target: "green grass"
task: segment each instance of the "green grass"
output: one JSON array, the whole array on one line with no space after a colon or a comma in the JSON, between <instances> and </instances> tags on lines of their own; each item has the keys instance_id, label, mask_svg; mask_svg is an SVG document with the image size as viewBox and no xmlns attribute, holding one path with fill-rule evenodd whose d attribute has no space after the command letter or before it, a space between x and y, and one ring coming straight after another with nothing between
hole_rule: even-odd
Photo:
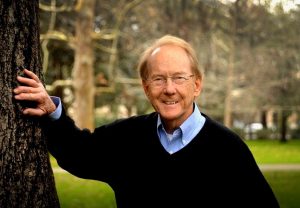
<instances>
[{"instance_id":1,"label":"green grass","mask_svg":"<svg viewBox=\"0 0 300 208\"><path fill-rule=\"evenodd\" d=\"M55 172L55 178L58 195L60 200L61 208L116 208L115 200L113 190L105 183L90 180L80 179L68 173ZM300 164L300 140L292 140L285 143L280 143L279 141L261 140L257 141L245 141L251 150L258 164L291 164L296 163ZM298 208L300 204L300 171L277 171L267 171L263 172L267 180L270 184L280 204L281 208ZM51 163L53 168L57 168L58 166L55 160L51 157Z\"/></svg>"},{"instance_id":2,"label":"green grass","mask_svg":"<svg viewBox=\"0 0 300 208\"><path fill-rule=\"evenodd\" d=\"M273 190L276 196L281 208L299 208L300 204L300 171L265 171L267 172L263 172L263 173Z\"/></svg>"},{"instance_id":3,"label":"green grass","mask_svg":"<svg viewBox=\"0 0 300 208\"><path fill-rule=\"evenodd\" d=\"M277 140L274 141L270 140L258 140L246 141L246 142L253 154L258 164L300 164L300 139L296 140L290 140L286 143L282 143ZM263 173L273 190L279 202L281 208L299 208L300 202L300 171L288 171L284 170L280 171L276 170L277 171L264 171Z\"/></svg>"},{"instance_id":4,"label":"green grass","mask_svg":"<svg viewBox=\"0 0 300 208\"><path fill-rule=\"evenodd\" d=\"M111 188L105 183L100 182L91 180L81 179L67 173L55 173L55 178L57 191L60 202L61 208L116 208L115 198L114 197L114 193Z\"/></svg>"},{"instance_id":5,"label":"green grass","mask_svg":"<svg viewBox=\"0 0 300 208\"><path fill-rule=\"evenodd\" d=\"M116 208L116 204L113 191L109 185L105 183L98 181L82 179L72 175L66 172L62 172L56 171L59 167L55 159L50 155L50 160L52 168L53 168L57 192L60 202L61 208Z\"/></svg>"},{"instance_id":6,"label":"green grass","mask_svg":"<svg viewBox=\"0 0 300 208\"><path fill-rule=\"evenodd\" d=\"M299 139L297 140L290 140L286 143L282 143L277 140L256 140L246 141L246 142L253 154L258 164L291 164L296 163L300 164L300 141Z\"/></svg>"}]
</instances>

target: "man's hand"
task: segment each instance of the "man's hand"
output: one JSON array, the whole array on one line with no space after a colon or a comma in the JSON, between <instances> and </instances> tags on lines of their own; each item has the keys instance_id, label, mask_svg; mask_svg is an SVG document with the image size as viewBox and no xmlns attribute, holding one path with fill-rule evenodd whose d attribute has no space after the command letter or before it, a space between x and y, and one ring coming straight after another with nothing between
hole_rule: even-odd
<instances>
[{"instance_id":1,"label":"man's hand","mask_svg":"<svg viewBox=\"0 0 300 208\"><path fill-rule=\"evenodd\" d=\"M27 108L23 110L23 114L33 116L41 116L48 115L55 111L56 107L52 100L51 99L43 85L37 76L32 72L24 68L24 72L27 77L18 76L17 79L22 85L16 87L13 91L16 95L14 96L16 100L25 101L31 101L36 103L36 107L34 108Z\"/></svg>"}]
</instances>

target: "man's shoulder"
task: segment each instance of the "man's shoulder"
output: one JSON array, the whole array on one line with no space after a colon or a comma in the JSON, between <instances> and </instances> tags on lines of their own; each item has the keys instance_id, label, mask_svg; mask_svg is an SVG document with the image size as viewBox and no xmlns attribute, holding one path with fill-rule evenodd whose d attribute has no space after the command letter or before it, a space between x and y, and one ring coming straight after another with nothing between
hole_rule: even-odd
<instances>
[{"instance_id":1,"label":"man's shoulder","mask_svg":"<svg viewBox=\"0 0 300 208\"><path fill-rule=\"evenodd\" d=\"M199 135L201 137L201 135L203 139L207 144L214 145L214 148L221 152L226 152L223 154L232 155L236 155L235 153L243 151L245 154L245 152L249 152L249 149L242 137L241 137L235 132L220 122L211 118L210 117L205 115L206 117L206 121L204 126Z\"/></svg>"},{"instance_id":2,"label":"man's shoulder","mask_svg":"<svg viewBox=\"0 0 300 208\"><path fill-rule=\"evenodd\" d=\"M224 138L225 137L240 140L242 139L238 134L231 129L226 126L222 123L214 119L207 115L202 113L202 114L206 119L206 121L203 128L203 133L210 134L212 134L216 136Z\"/></svg>"}]
</instances>

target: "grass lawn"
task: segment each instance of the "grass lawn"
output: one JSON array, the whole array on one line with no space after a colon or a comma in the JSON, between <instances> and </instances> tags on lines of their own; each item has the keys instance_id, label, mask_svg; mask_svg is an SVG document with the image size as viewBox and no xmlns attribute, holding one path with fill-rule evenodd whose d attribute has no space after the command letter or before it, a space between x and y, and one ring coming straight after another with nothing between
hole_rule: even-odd
<instances>
[{"instance_id":1,"label":"grass lawn","mask_svg":"<svg viewBox=\"0 0 300 208\"><path fill-rule=\"evenodd\" d=\"M101 182L89 180L80 179L68 173L60 172L55 172L55 178L58 195L60 200L61 208L116 208L113 190L106 184ZM295 163L300 164L300 140L292 140L283 144L277 141L262 140L258 141L246 141L246 142L253 154L258 164L293 164ZM277 171L264 171L263 173L270 184L280 204L281 208L299 208L300 204L300 171L289 171L285 170L281 171L275 170ZM57 162L51 157L51 163L53 168L57 168Z\"/></svg>"},{"instance_id":2,"label":"grass lawn","mask_svg":"<svg viewBox=\"0 0 300 208\"><path fill-rule=\"evenodd\" d=\"M263 173L271 186L279 202L281 208L299 208L300 206L300 171L267 171Z\"/></svg>"},{"instance_id":3,"label":"grass lawn","mask_svg":"<svg viewBox=\"0 0 300 208\"><path fill-rule=\"evenodd\" d=\"M292 163L300 164L300 139L296 139L298 140L290 140L286 143L282 143L277 140L256 140L246 141L246 142L253 154L258 164L294 164Z\"/></svg>"},{"instance_id":4,"label":"grass lawn","mask_svg":"<svg viewBox=\"0 0 300 208\"><path fill-rule=\"evenodd\" d=\"M66 172L56 171L59 167L55 159L50 155L50 160L52 167L54 170L54 174L56 186L57 191L61 207L62 208L116 208L116 204L113 191L110 186L105 183L97 181L91 180L82 179L72 175Z\"/></svg>"},{"instance_id":5,"label":"grass lawn","mask_svg":"<svg viewBox=\"0 0 300 208\"><path fill-rule=\"evenodd\" d=\"M257 140L247 141L246 142L253 154L258 164L300 164L300 139L296 140L291 140L285 143L280 143L279 141L265 140L255 141ZM264 171L263 173L271 186L280 204L280 208L299 208L300 204L300 171L290 171L284 170L280 171Z\"/></svg>"},{"instance_id":6,"label":"grass lawn","mask_svg":"<svg viewBox=\"0 0 300 208\"><path fill-rule=\"evenodd\" d=\"M60 202L61 208L116 208L115 198L114 197L114 193L110 187L106 184L101 182L90 180L81 179L72 175L68 173L55 173L56 186Z\"/></svg>"}]
</instances>

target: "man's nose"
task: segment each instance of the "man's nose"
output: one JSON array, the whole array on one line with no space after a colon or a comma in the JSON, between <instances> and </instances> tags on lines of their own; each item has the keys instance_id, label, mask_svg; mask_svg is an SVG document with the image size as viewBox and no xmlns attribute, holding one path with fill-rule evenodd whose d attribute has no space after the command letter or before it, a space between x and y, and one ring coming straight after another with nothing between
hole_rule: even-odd
<instances>
[{"instance_id":1,"label":"man's nose","mask_svg":"<svg viewBox=\"0 0 300 208\"><path fill-rule=\"evenodd\" d=\"M166 80L165 87L165 92L170 93L175 93L176 91L176 86L172 79L173 78L168 77Z\"/></svg>"}]
</instances>

